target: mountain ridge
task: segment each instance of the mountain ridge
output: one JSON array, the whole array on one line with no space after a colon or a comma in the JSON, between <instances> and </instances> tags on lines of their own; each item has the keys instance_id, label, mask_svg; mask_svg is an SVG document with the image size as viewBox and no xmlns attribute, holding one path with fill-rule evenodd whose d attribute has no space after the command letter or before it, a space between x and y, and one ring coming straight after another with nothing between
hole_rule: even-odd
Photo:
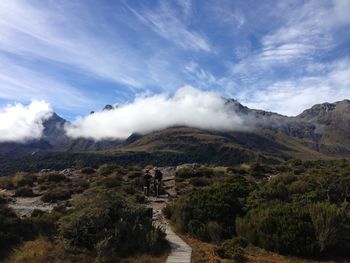
<instances>
[{"instance_id":1,"label":"mountain ridge","mask_svg":"<svg viewBox=\"0 0 350 263\"><path fill-rule=\"evenodd\" d=\"M225 156L240 154L250 156L263 156L278 160L283 160L296 157L301 158L320 159L350 156L350 101L346 100L330 103L317 104L294 117L285 116L277 113L248 108L234 99L229 99L225 101L228 109L242 118L244 123L250 129L246 131L220 132L188 127L172 127L142 135L138 134L132 134L125 140L112 140L94 141L90 139L71 139L64 133L64 127L68 122L55 113L43 123L44 127L42 139L28 142L24 144L12 143L0 143L0 156L14 156L26 154L34 154L39 151L44 152L96 152L112 154L117 153L143 152L152 153L160 152L164 153L201 154L219 154ZM113 110L109 104L103 110Z\"/></svg>"}]
</instances>

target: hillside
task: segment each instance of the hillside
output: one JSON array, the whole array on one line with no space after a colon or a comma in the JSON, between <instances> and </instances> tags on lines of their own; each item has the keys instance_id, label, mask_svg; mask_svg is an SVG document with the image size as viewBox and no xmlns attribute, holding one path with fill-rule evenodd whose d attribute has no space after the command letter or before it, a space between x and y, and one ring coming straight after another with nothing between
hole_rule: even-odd
<instances>
[{"instance_id":1,"label":"hillside","mask_svg":"<svg viewBox=\"0 0 350 263\"><path fill-rule=\"evenodd\" d=\"M150 133L145 135L133 134L125 141L117 140L95 141L88 139L72 139L66 136L63 126L68 122L55 114L44 123L44 133L42 139L24 144L10 143L0 143L0 156L13 157L36 153L55 152L81 153L88 152L115 154L121 155L126 154L141 153L167 155L180 155L185 161L188 155L188 161L199 161L215 163L237 163L260 160L266 160L272 162L286 160L292 158L315 159L326 159L350 156L350 100L333 103L327 103L316 105L295 117L288 117L275 113L252 109L244 106L235 100L227 100L227 105L232 113L240 116L244 121L245 130L233 132L219 132L186 127L172 127Z\"/></svg>"},{"instance_id":2,"label":"hillside","mask_svg":"<svg viewBox=\"0 0 350 263\"><path fill-rule=\"evenodd\" d=\"M332 104L328 103L317 105L295 117L289 117L265 111L250 109L233 100L227 100L232 111L242 117L245 121L244 125L250 128L242 132L217 132L185 127L173 127L141 136L134 135L127 141L127 145L114 149L115 152L126 151L132 151L182 153L196 152L201 155L205 153L215 158L218 154L219 157L236 155L238 150L243 158L259 159L263 156L268 159L283 160L292 158L315 159L325 159L350 156L350 101L346 100Z\"/></svg>"}]
</instances>

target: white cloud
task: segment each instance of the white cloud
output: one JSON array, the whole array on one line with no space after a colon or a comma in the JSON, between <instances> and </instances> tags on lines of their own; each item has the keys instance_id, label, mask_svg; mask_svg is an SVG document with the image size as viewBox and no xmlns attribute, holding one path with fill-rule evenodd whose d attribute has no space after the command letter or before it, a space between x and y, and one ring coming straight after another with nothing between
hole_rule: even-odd
<instances>
[{"instance_id":1,"label":"white cloud","mask_svg":"<svg viewBox=\"0 0 350 263\"><path fill-rule=\"evenodd\" d=\"M9 105L3 109L0 110L0 142L25 142L32 139L38 139L42 136L43 128L43 122L51 116L52 111L48 103L43 101L34 101L27 106L20 104Z\"/></svg>"},{"instance_id":2,"label":"white cloud","mask_svg":"<svg viewBox=\"0 0 350 263\"><path fill-rule=\"evenodd\" d=\"M153 131L173 126L178 126L182 125L187 126L206 129L221 130L244 130L242 119L228 110L225 105L225 100L217 94L212 92L204 92L189 86L185 86L177 91L174 96L168 96L163 94L136 98L133 103L122 105L115 109L110 111L102 111L77 119L73 124L66 127L67 135L75 138L79 137L92 138L96 140L122 138L126 138L133 133L139 133L144 134Z\"/></svg>"}]
</instances>

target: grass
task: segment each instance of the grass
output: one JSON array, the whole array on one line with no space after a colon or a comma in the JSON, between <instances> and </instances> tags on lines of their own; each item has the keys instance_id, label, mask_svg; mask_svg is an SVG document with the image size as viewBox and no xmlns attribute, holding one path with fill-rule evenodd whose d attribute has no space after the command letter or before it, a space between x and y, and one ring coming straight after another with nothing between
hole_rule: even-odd
<instances>
[{"instance_id":1,"label":"grass","mask_svg":"<svg viewBox=\"0 0 350 263\"><path fill-rule=\"evenodd\" d=\"M252 246L248 246L245 250L246 261L244 262L251 263L330 263L349 262L344 260L324 260L320 261L307 259L300 259L302 258L284 256L276 253L270 252L260 248ZM191 263L229 263L234 262L230 260L222 259L215 253L216 245L200 241L186 234L183 234L176 231L176 234L180 236L192 249L192 254Z\"/></svg>"},{"instance_id":2,"label":"grass","mask_svg":"<svg viewBox=\"0 0 350 263\"><path fill-rule=\"evenodd\" d=\"M149 255L142 255L134 257L126 258L127 259L122 259L120 263L164 263L166 260L168 256L168 253L166 253L158 257Z\"/></svg>"},{"instance_id":3,"label":"grass","mask_svg":"<svg viewBox=\"0 0 350 263\"><path fill-rule=\"evenodd\" d=\"M57 263L78 262L92 263L93 259L85 254L81 254L76 258L73 259L71 256L68 257L64 250L55 244L44 237L39 237L32 241L28 241L24 243L19 247L13 250L8 259L3 262L6 263L42 263L53 262Z\"/></svg>"}]
</instances>

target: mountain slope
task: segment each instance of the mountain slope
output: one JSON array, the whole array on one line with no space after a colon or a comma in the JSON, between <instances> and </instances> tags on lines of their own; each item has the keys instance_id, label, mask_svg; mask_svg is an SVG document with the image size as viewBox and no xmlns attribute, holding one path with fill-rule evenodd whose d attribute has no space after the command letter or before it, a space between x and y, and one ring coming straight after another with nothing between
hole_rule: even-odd
<instances>
[{"instance_id":1,"label":"mountain slope","mask_svg":"<svg viewBox=\"0 0 350 263\"><path fill-rule=\"evenodd\" d=\"M144 135L134 134L124 141L117 140L107 141L95 141L87 139L72 139L66 136L64 130L67 121L55 114L43 124L45 128L42 139L29 142L25 144L5 143L0 143L0 156L14 156L30 153L51 151L70 152L97 152L113 154L152 153L159 153L163 155L180 155L185 160L187 155L191 159L220 161L225 160L232 162L241 162L253 160L262 160L279 161L295 157L306 159L322 159L344 157L350 157L350 100L345 100L340 102L319 104L314 106L295 117L288 117L276 113L250 109L242 105L235 100L227 100L226 104L233 114L238 114L244 121L244 126L250 128L240 132L217 132L186 127L172 127Z\"/></svg>"}]
</instances>

